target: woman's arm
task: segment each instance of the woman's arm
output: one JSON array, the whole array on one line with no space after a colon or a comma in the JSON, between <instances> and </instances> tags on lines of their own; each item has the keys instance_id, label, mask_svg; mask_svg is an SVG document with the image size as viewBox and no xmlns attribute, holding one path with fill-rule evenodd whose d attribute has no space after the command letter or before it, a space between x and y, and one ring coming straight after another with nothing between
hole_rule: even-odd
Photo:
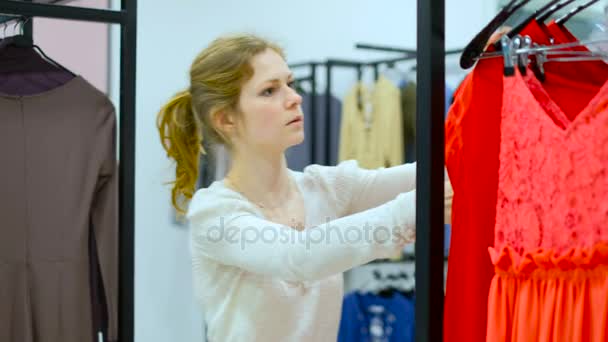
<instances>
[{"instance_id":1,"label":"woman's arm","mask_svg":"<svg viewBox=\"0 0 608 342\"><path fill-rule=\"evenodd\" d=\"M342 272L375 259L393 257L402 249L405 244L413 241L415 233L415 191L400 194L385 204L314 227L300 231L256 217L254 207L241 203L237 214L229 214L235 212L234 198L226 202L216 201L212 206L215 210L196 212L189 215L192 229L192 252L208 257L226 265L231 265L255 273L268 275L293 281L318 280Z\"/></svg>"},{"instance_id":2,"label":"woman's arm","mask_svg":"<svg viewBox=\"0 0 608 342\"><path fill-rule=\"evenodd\" d=\"M380 205L397 196L397 194L414 190L416 186L416 162L385 168L380 168L371 170L360 168L356 165L359 182L355 183L352 196L346 210L347 214L357 213ZM445 172L444 193L444 209L445 223L451 223L451 209L453 194L452 187L446 170Z\"/></svg>"},{"instance_id":3,"label":"woman's arm","mask_svg":"<svg viewBox=\"0 0 608 342\"><path fill-rule=\"evenodd\" d=\"M407 192L414 190L416 186L416 163L409 163L386 168L368 169L358 168L357 172L359 181L354 186L353 196L350 200L350 204L346 209L348 214L360 212L380 205L394 198L400 193Z\"/></svg>"}]
</instances>

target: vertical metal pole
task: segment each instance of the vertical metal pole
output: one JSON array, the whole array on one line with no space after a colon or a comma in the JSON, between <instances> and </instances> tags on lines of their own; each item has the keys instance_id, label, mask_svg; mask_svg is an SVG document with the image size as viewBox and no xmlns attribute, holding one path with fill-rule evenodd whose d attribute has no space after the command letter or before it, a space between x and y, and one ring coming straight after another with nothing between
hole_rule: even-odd
<instances>
[{"instance_id":1,"label":"vertical metal pole","mask_svg":"<svg viewBox=\"0 0 608 342\"><path fill-rule=\"evenodd\" d=\"M326 155L322 163L321 158L318 158L320 164L325 165L329 165L329 154L330 148L329 148L331 136L330 124L332 115L331 110L331 86L332 82L331 78L332 76L331 71L332 67L332 63L328 61L326 65L326 82L325 107L326 107L324 120L325 122L325 135Z\"/></svg>"},{"instance_id":2,"label":"vertical metal pole","mask_svg":"<svg viewBox=\"0 0 608 342\"><path fill-rule=\"evenodd\" d=\"M313 61L311 64L311 85L310 104L311 108L310 113L311 113L309 126L310 132L310 162L315 164L316 158L317 129L318 111L317 113L316 82L316 65Z\"/></svg>"},{"instance_id":3,"label":"vertical metal pole","mask_svg":"<svg viewBox=\"0 0 608 342\"><path fill-rule=\"evenodd\" d=\"M135 205L134 201L135 181L136 101L136 74L137 0L121 0L121 9L126 12L126 19L121 25L121 41L120 52L121 56L120 73L120 131L119 174L120 178L119 187L119 220L120 226L119 263L119 342L134 342L134 268L135 230L134 223Z\"/></svg>"},{"instance_id":4,"label":"vertical metal pole","mask_svg":"<svg viewBox=\"0 0 608 342\"><path fill-rule=\"evenodd\" d=\"M376 80L377 81L379 77L379 65L377 64L373 64L374 80Z\"/></svg>"},{"instance_id":5,"label":"vertical metal pole","mask_svg":"<svg viewBox=\"0 0 608 342\"><path fill-rule=\"evenodd\" d=\"M445 60L445 45L444 0L417 0L417 117L416 121L417 139L416 147L417 163L416 261L416 342L434 341L440 342L443 338L443 269L444 218L443 212L444 154Z\"/></svg>"}]
</instances>

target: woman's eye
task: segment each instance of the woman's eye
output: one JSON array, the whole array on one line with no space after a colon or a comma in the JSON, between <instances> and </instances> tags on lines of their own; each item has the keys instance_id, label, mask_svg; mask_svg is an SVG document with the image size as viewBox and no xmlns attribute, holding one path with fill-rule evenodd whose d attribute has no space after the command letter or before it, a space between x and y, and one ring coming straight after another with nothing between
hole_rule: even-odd
<instances>
[{"instance_id":1,"label":"woman's eye","mask_svg":"<svg viewBox=\"0 0 608 342\"><path fill-rule=\"evenodd\" d=\"M274 88L268 88L266 89L262 92L263 97L264 96L271 96L274 92Z\"/></svg>"},{"instance_id":2,"label":"woman's eye","mask_svg":"<svg viewBox=\"0 0 608 342\"><path fill-rule=\"evenodd\" d=\"M288 83L288 86L293 89L295 86L295 81L292 81Z\"/></svg>"}]
</instances>

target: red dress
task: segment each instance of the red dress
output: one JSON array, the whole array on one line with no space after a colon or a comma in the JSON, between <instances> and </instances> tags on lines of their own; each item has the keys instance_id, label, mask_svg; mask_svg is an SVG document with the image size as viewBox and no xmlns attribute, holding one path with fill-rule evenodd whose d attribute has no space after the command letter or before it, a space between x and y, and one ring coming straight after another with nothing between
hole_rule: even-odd
<instances>
[{"instance_id":1,"label":"red dress","mask_svg":"<svg viewBox=\"0 0 608 342\"><path fill-rule=\"evenodd\" d=\"M498 164L503 86L501 58L481 60L463 82L455 94L455 101L450 110L446 123L446 163L454 189L452 230L445 304L444 341L485 341L489 291L494 269L486 249L493 245L498 181ZM608 76L605 64L599 67L596 62L546 64L548 81L544 84L552 95L557 97L567 113L575 111L580 102L576 97L560 95L563 87L551 86L560 79L560 72L568 72L570 84L577 79L582 81L585 95L592 98ZM525 33L537 41L549 41L544 30L536 29L531 25ZM596 86L589 88L585 86L590 72L596 80L604 80L598 85L598 81L590 82ZM549 25L548 31L554 33L565 28ZM556 39L556 43L568 41Z\"/></svg>"},{"instance_id":2,"label":"red dress","mask_svg":"<svg viewBox=\"0 0 608 342\"><path fill-rule=\"evenodd\" d=\"M490 252L496 271L489 293L487 339L493 341L608 341L608 212L608 81L572 121L556 104L533 75L522 76L517 72L515 77L505 77L501 130L499 181L496 208L495 243ZM562 125L557 125L551 117L562 121Z\"/></svg>"},{"instance_id":3,"label":"red dress","mask_svg":"<svg viewBox=\"0 0 608 342\"><path fill-rule=\"evenodd\" d=\"M481 60L473 71L467 76L455 94L455 100L450 109L446 123L446 163L454 191L452 210L452 225L447 283L444 311L444 340L452 342L473 341L486 341L487 296L494 270L486 249L493 244L499 147L500 125L500 111L502 99L502 58Z\"/></svg>"}]
</instances>

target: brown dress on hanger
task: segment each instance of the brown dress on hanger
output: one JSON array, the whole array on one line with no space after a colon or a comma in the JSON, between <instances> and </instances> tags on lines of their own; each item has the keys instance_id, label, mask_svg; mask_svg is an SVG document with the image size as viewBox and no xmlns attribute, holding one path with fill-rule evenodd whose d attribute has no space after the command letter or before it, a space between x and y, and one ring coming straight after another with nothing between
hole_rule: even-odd
<instances>
[{"instance_id":1,"label":"brown dress on hanger","mask_svg":"<svg viewBox=\"0 0 608 342\"><path fill-rule=\"evenodd\" d=\"M117 332L118 228L118 180L116 154L116 120L114 107L107 97L79 76L56 88L36 94L23 96L0 94L0 155L2 159L2 175L0 185L0 341L31 342L69 342L96 341L93 317L99 315L93 308L101 302L107 302L108 338L115 341ZM93 269L99 266L100 276Z\"/></svg>"}]
</instances>

